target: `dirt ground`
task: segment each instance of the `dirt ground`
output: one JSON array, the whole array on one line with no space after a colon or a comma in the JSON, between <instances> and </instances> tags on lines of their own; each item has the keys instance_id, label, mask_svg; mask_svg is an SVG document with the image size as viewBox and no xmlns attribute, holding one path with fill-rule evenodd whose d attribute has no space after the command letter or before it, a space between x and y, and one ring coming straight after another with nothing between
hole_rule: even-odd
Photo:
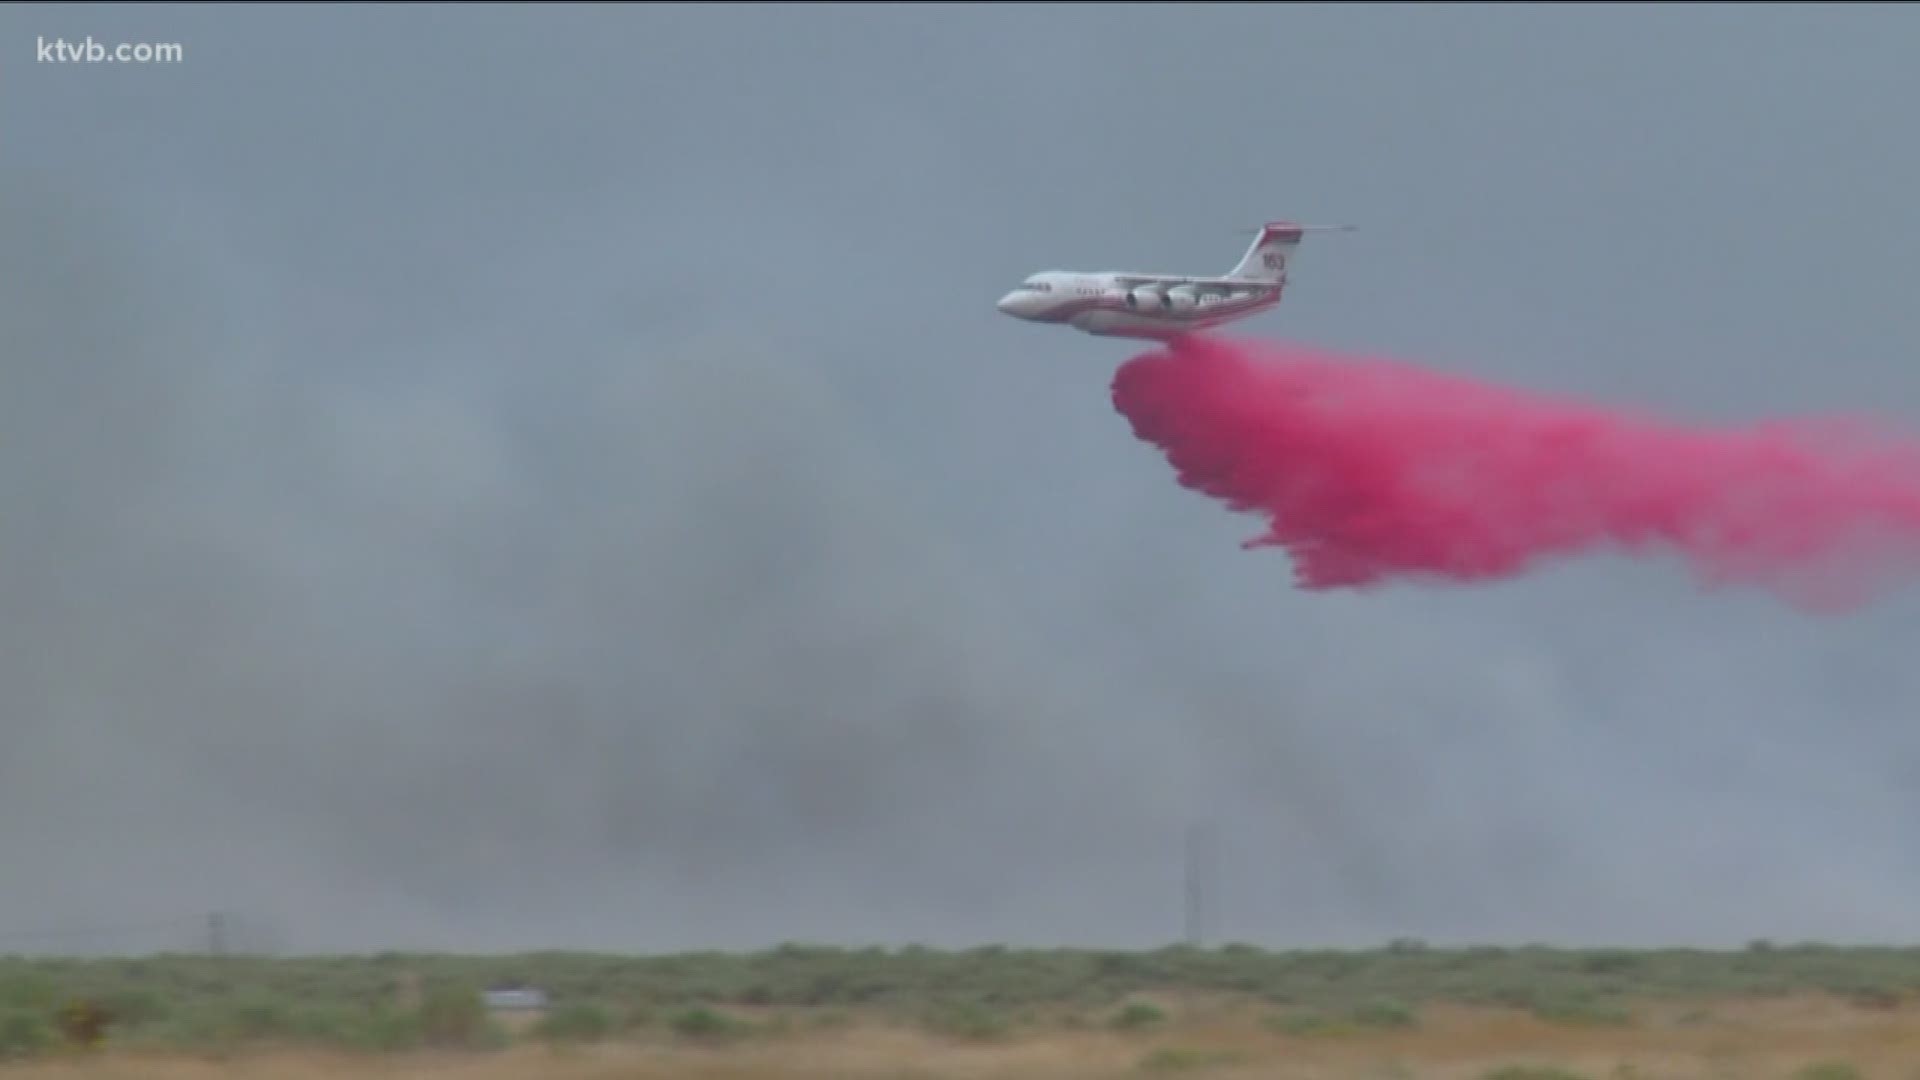
<instances>
[{"instance_id":1,"label":"dirt ground","mask_svg":"<svg viewBox=\"0 0 1920 1080\"><path fill-rule=\"evenodd\" d=\"M1796 1080L1920 1080L1920 1008L1868 1010L1822 999L1675 1005L1641 1013L1626 1027L1561 1027L1521 1014L1441 1008L1426 1011L1418 1029L1360 1034L1288 1036L1240 1016L1172 1024L1153 1033L1063 1032L1019 1036L980 1045L950 1042L909 1031L863 1027L708 1049L664 1043L612 1043L577 1049L531 1047L471 1056L421 1055L358 1058L302 1052L262 1052L221 1060L149 1057L108 1053L87 1060L16 1064L0 1073L25 1080L306 1080L323 1077L416 1078L420 1080L766 1080L789 1077L811 1080L1079 1080L1172 1075L1217 1080L1479 1080L1513 1065L1564 1071L1508 1074L1516 1080Z\"/></svg>"}]
</instances>

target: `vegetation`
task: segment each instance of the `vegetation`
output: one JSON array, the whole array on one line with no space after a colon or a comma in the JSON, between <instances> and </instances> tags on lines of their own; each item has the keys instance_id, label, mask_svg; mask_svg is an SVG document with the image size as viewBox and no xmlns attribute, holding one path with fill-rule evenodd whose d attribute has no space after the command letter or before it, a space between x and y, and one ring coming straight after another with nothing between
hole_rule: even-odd
<instances>
[{"instance_id":1,"label":"vegetation","mask_svg":"<svg viewBox=\"0 0 1920 1080\"><path fill-rule=\"evenodd\" d=\"M270 958L179 955L128 959L0 959L0 1065L76 1053L317 1049L355 1053L408 1050L485 1054L619 1041L666 1046L685 1053L743 1053L791 1038L826 1038L852 1031L894 1030L957 1053L976 1053L1046 1039L1106 1040L1133 1074L1227 1073L1277 1047L1326 1047L1329 1053L1361 1053L1360 1047L1441 1045L1471 1015L1509 1015L1574 1047L1651 1031L1699 1034L1722 1057L1765 1024L1727 1027L1729 1011L1818 998L1863 1019L1920 1016L1920 950L1754 945L1744 950L1575 951L1539 947L1442 949L1398 941L1372 952L1170 948L1150 952L839 949L791 945L760 953L630 957L561 953L491 956L387 954L364 957ZM1555 1063L1493 1060L1520 1035L1486 1035L1487 1080L1557 1080L1579 1076L1638 1077L1628 1062L1569 1069ZM1786 1080L1840 1080L1863 1077L1843 1041L1770 1072ZM481 991L497 987L537 987L548 999L540 1014L491 1013ZM1422 1075L1389 1054L1364 1069L1366 1076Z\"/></svg>"}]
</instances>

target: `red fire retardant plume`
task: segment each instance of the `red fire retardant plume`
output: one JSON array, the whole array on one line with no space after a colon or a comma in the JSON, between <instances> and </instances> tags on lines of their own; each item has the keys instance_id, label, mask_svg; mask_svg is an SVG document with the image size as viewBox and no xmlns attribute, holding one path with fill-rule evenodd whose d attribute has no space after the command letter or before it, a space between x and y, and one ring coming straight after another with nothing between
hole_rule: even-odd
<instances>
[{"instance_id":1,"label":"red fire retardant plume","mask_svg":"<svg viewBox=\"0 0 1920 1080\"><path fill-rule=\"evenodd\" d=\"M1213 337L1185 337L1121 366L1113 383L1113 403L1140 438L1164 452L1182 485L1269 520L1268 530L1243 547L1279 546L1292 554L1300 586L1316 590L1365 587L1414 578L1470 583L1512 578L1549 560L1609 550L1684 557L1704 584L1763 586L1808 610L1849 610L1920 569L1920 443L1894 438L1865 422L1845 419L1792 420L1735 429L1699 428L1480 383L1385 360Z\"/></svg>"}]
</instances>

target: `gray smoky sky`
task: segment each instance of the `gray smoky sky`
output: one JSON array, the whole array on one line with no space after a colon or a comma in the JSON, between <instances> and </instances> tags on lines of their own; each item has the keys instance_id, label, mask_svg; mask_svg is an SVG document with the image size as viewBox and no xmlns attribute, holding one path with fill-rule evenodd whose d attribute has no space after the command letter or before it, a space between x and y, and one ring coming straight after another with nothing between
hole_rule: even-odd
<instances>
[{"instance_id":1,"label":"gray smoky sky","mask_svg":"<svg viewBox=\"0 0 1920 1080\"><path fill-rule=\"evenodd\" d=\"M1716 422L1862 407L1920 428L1920 145L1912 138L1914 7L1607 6L1043 7L13 7L0 14L0 778L0 949L30 930L105 949L177 948L202 912L226 909L288 949L752 946L782 941L1158 945L1181 933L1181 835L1196 820L1219 830L1215 935L1277 946L1389 939L1725 944L1756 936L1861 940L1920 934L1920 596L1903 592L1848 618L1813 619L1764 594L1701 592L1676 560L1590 557L1492 588L1299 594L1284 554L1236 547L1261 526L1187 492L1110 408L1111 372L1138 348L1006 320L991 302L1042 267L1225 270L1262 219L1356 222L1358 234L1309 238L1287 305L1241 331L1427 362L1449 370ZM38 64L37 39L183 43L177 65Z\"/></svg>"}]
</instances>

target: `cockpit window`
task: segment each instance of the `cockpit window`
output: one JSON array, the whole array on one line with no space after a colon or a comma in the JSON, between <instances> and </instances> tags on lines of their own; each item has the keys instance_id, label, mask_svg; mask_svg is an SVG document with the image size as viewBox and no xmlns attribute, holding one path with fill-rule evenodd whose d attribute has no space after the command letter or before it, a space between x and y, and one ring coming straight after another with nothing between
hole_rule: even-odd
<instances>
[{"instance_id":1,"label":"cockpit window","mask_svg":"<svg viewBox=\"0 0 1920 1080\"><path fill-rule=\"evenodd\" d=\"M1029 281L1024 283L1024 287L1031 291L1046 293L1051 291L1051 284L1043 281Z\"/></svg>"}]
</instances>

